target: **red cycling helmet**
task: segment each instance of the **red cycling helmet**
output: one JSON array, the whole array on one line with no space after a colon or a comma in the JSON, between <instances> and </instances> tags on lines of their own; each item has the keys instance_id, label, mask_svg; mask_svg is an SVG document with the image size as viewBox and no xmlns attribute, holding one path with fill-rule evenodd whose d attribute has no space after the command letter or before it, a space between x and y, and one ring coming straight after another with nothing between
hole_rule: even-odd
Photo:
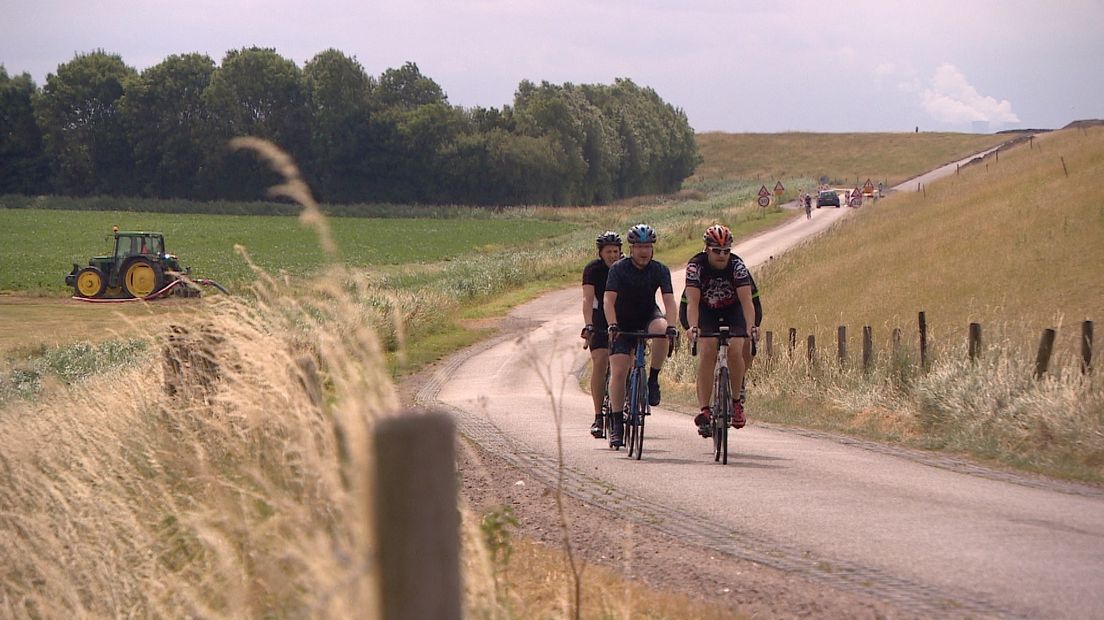
<instances>
[{"instance_id":1,"label":"red cycling helmet","mask_svg":"<svg viewBox=\"0 0 1104 620\"><path fill-rule=\"evenodd\" d=\"M718 247L720 248L732 246L733 238L729 229L722 225L717 224L707 228L703 236L706 247Z\"/></svg>"}]
</instances>

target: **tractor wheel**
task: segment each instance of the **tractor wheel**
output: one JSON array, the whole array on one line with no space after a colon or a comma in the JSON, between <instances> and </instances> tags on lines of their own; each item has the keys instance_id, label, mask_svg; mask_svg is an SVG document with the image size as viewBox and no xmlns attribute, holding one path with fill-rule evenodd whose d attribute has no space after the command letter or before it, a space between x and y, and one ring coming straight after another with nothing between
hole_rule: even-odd
<instances>
[{"instance_id":1,"label":"tractor wheel","mask_svg":"<svg viewBox=\"0 0 1104 620\"><path fill-rule=\"evenodd\" d=\"M164 283L164 277L161 266L144 257L139 257L128 263L124 271L123 286L126 293L132 297L143 298L161 289Z\"/></svg>"},{"instance_id":2,"label":"tractor wheel","mask_svg":"<svg viewBox=\"0 0 1104 620\"><path fill-rule=\"evenodd\" d=\"M75 293L78 297L87 298L96 298L102 296L105 289L105 278L100 268L88 266L80 270L75 281L74 288Z\"/></svg>"}]
</instances>

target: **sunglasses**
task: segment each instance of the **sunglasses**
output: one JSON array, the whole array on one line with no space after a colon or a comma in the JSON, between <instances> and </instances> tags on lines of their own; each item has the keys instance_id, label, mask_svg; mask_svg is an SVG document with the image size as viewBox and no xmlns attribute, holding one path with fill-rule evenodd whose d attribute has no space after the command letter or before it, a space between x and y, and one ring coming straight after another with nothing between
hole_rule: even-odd
<instances>
[{"instance_id":1,"label":"sunglasses","mask_svg":"<svg viewBox=\"0 0 1104 620\"><path fill-rule=\"evenodd\" d=\"M709 251L716 255L726 255L731 254L731 248L710 248Z\"/></svg>"}]
</instances>

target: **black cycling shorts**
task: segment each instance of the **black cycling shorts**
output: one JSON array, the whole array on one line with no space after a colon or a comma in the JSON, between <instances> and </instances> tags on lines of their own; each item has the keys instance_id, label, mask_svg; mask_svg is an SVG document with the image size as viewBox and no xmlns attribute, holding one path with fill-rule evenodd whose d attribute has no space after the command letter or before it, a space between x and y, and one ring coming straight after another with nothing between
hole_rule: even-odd
<instances>
[{"instance_id":1,"label":"black cycling shorts","mask_svg":"<svg viewBox=\"0 0 1104 620\"><path fill-rule=\"evenodd\" d=\"M701 332L714 333L718 331L720 326L729 326L732 336L744 338L748 337L748 332L740 306L736 305L728 308L720 309L714 309L703 307L699 309L699 328Z\"/></svg>"},{"instance_id":2,"label":"black cycling shorts","mask_svg":"<svg viewBox=\"0 0 1104 620\"><path fill-rule=\"evenodd\" d=\"M650 323L658 318L662 318L665 316L656 305L655 307L652 316L643 322L635 321L631 319L629 323L620 323L619 326L622 331L633 332L642 332L647 330ZM633 337L619 336L614 342L610 343L610 354L633 354L638 338Z\"/></svg>"}]
</instances>

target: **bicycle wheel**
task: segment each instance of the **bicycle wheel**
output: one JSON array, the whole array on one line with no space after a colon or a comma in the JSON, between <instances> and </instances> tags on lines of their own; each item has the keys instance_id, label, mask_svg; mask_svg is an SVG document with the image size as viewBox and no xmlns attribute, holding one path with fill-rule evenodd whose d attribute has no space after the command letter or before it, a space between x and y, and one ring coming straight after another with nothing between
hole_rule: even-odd
<instances>
[{"instance_id":1,"label":"bicycle wheel","mask_svg":"<svg viewBox=\"0 0 1104 620\"><path fill-rule=\"evenodd\" d=\"M714 410L718 423L719 428L715 426L715 441L718 445L717 449L720 462L727 465L728 445L728 433L732 415L731 387L728 368L722 367L718 373L717 380L716 401Z\"/></svg>"},{"instance_id":2,"label":"bicycle wheel","mask_svg":"<svg viewBox=\"0 0 1104 620\"><path fill-rule=\"evenodd\" d=\"M628 457L632 458L634 454L636 429L635 415L637 403L640 397L635 388L636 384L636 377L638 370L634 367L630 372L627 380L626 389L626 408L624 424L623 438L624 444L628 450Z\"/></svg>"},{"instance_id":3,"label":"bicycle wheel","mask_svg":"<svg viewBox=\"0 0 1104 620\"><path fill-rule=\"evenodd\" d=\"M606 382L607 391L602 405L603 421L603 429L608 446L612 449L620 449L613 446L612 435L612 415L615 415L611 410L608 388L608 377ZM616 415L620 415L619 411Z\"/></svg>"},{"instance_id":4,"label":"bicycle wheel","mask_svg":"<svg viewBox=\"0 0 1104 620\"><path fill-rule=\"evenodd\" d=\"M717 403L721 402L718 395L719 383L716 373L712 394L711 407L712 415L710 419L710 426L713 442L714 458L715 462L719 462L721 453L721 441L722 439L721 428L723 424L722 412L717 408Z\"/></svg>"},{"instance_id":5,"label":"bicycle wheel","mask_svg":"<svg viewBox=\"0 0 1104 620\"><path fill-rule=\"evenodd\" d=\"M636 419L634 424L635 432L633 436L635 451L635 459L640 460L643 448L645 416L648 398L647 389L647 381L643 372L637 372L636 383L637 402L634 411Z\"/></svg>"}]
</instances>

